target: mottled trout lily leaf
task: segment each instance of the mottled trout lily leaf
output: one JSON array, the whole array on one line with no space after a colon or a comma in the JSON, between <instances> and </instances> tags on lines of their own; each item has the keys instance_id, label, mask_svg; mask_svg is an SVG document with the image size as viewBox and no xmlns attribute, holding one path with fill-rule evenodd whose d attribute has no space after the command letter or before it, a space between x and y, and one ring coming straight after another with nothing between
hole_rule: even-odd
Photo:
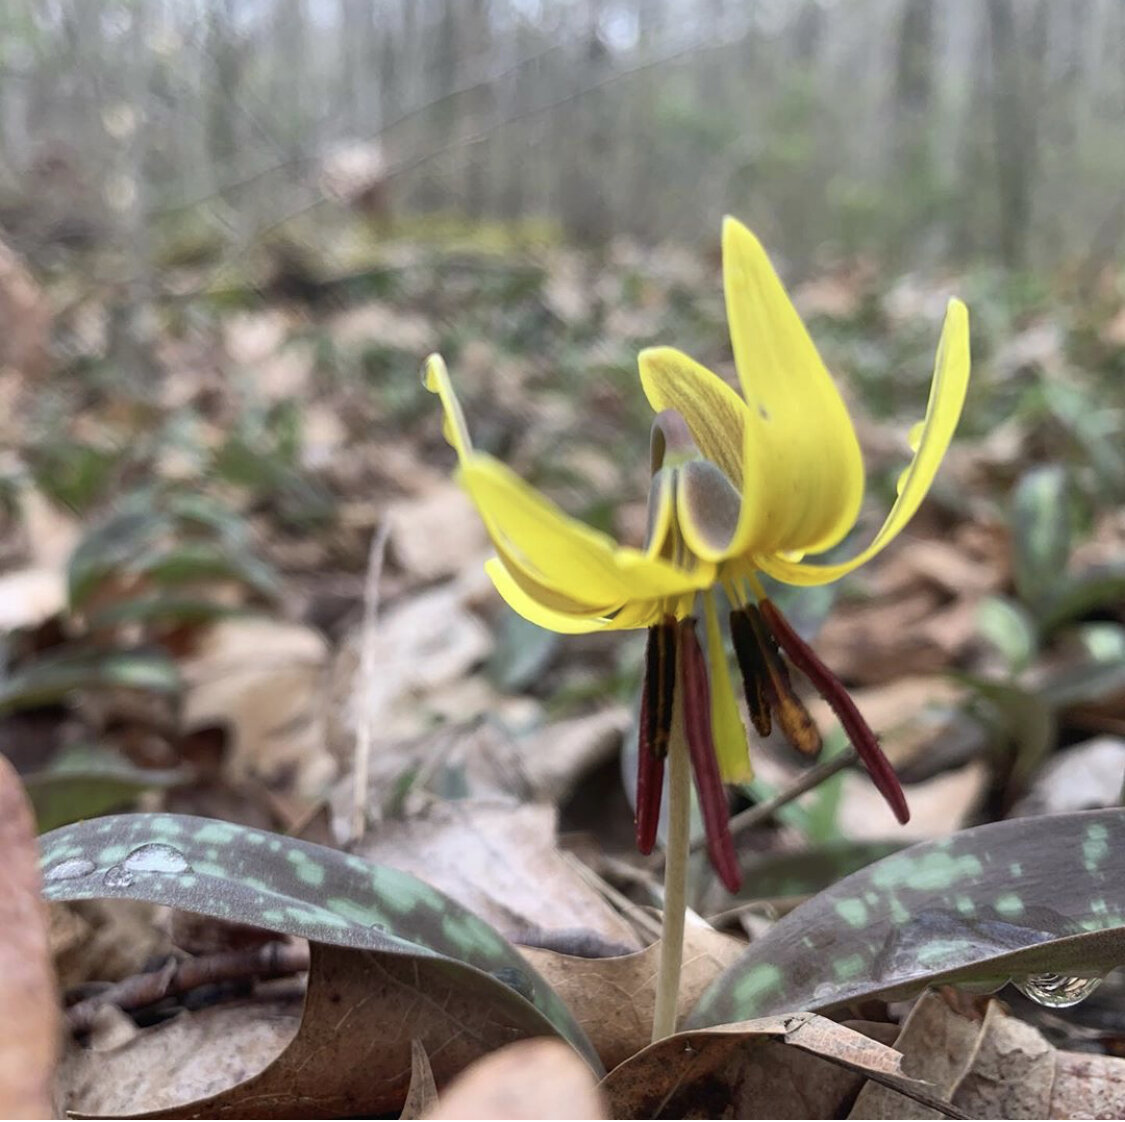
<instances>
[{"instance_id":1,"label":"mottled trout lily leaf","mask_svg":"<svg viewBox=\"0 0 1125 1122\"><path fill-rule=\"evenodd\" d=\"M175 693L181 686L179 671L174 661L161 651L153 649L106 653L101 651L83 651L61 655L46 655L28 663L13 675L0 681L0 715L59 702L76 690L121 688L161 693Z\"/></svg>"},{"instance_id":2,"label":"mottled trout lily leaf","mask_svg":"<svg viewBox=\"0 0 1125 1122\"><path fill-rule=\"evenodd\" d=\"M52 901L110 898L141 900L302 937L310 941L446 963L449 973L466 972L491 982L495 1003L535 1007L540 1035L562 1035L597 1069L600 1065L592 1046L560 998L497 931L441 893L412 876L330 848L216 820L168 814L134 814L93 819L55 830L41 837L44 893Z\"/></svg>"},{"instance_id":3,"label":"mottled trout lily leaf","mask_svg":"<svg viewBox=\"0 0 1125 1122\"><path fill-rule=\"evenodd\" d=\"M1044 1004L1072 1004L1067 995L1082 995L1081 979L1096 979L1125 961L1125 808L1011 820L973 828L939 841L922 843L863 868L789 913L712 984L691 1014L688 1027L722 1024L793 1010L822 1010L875 995L899 999L941 983L993 990L1009 980L1046 993Z\"/></svg>"}]
</instances>

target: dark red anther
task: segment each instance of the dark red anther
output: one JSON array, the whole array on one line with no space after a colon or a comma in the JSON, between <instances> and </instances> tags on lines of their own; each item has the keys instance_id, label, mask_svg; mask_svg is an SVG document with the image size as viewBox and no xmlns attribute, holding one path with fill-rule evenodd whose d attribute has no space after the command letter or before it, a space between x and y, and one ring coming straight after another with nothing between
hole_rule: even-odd
<instances>
[{"instance_id":1,"label":"dark red anther","mask_svg":"<svg viewBox=\"0 0 1125 1122\"><path fill-rule=\"evenodd\" d=\"M742 608L731 612L729 619L731 636L743 682L746 701L752 724L759 735L764 738L771 734L772 724L768 686L769 672L762 649L748 612Z\"/></svg>"},{"instance_id":2,"label":"dark red anther","mask_svg":"<svg viewBox=\"0 0 1125 1122\"><path fill-rule=\"evenodd\" d=\"M769 599L759 601L761 614L782 649L799 671L803 673L832 708L876 786L902 825L908 822L910 814L900 782L876 737L842 684L805 641L796 633Z\"/></svg>"},{"instance_id":3,"label":"dark red anther","mask_svg":"<svg viewBox=\"0 0 1125 1122\"><path fill-rule=\"evenodd\" d=\"M665 761L672 724L676 675L676 623L668 616L663 622L648 629L639 728L638 762L635 824L638 849L644 855L651 853L656 841L662 796Z\"/></svg>"},{"instance_id":4,"label":"dark red anther","mask_svg":"<svg viewBox=\"0 0 1125 1122\"><path fill-rule=\"evenodd\" d=\"M700 808L703 819L710 862L730 893L737 892L742 882L729 826L729 809L720 774L712 733L709 683L704 655L695 632L695 621L687 618L679 624L679 648L685 731Z\"/></svg>"}]
</instances>

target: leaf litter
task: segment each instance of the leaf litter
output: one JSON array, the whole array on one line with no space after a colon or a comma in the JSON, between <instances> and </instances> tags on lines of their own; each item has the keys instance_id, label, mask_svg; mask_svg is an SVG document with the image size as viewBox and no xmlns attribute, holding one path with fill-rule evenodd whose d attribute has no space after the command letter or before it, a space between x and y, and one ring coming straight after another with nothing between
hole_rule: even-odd
<instances>
[{"instance_id":1,"label":"leaf litter","mask_svg":"<svg viewBox=\"0 0 1125 1122\"><path fill-rule=\"evenodd\" d=\"M59 430L47 425L50 386L12 428L14 456L34 470L34 486L21 485L0 571L0 615L9 651L4 685L29 683L0 723L0 746L32 788L63 775L68 751L87 744L124 783L112 797L147 810L180 809L347 845L356 731L362 721L373 731L365 853L443 888L509 938L540 941L523 952L567 1002L607 1065L632 1064L644 1051L654 949L638 943L644 908L659 908L656 868L632 855L615 757L630 737L640 652L602 636L559 643L511 623L481 580L482 530L447 475L449 460L415 378L418 357L443 339L455 307L474 431L572 511L641 541L645 466L615 452L632 442L643 452L647 419L635 409L633 355L654 331L723 368L721 312L683 293L706 290L711 267L693 255L618 249L594 271L581 255L559 249L513 269L499 316L494 261L475 295L463 276L443 286L441 262L400 244L382 265L393 287L332 310L206 308L194 337L161 339L158 407L92 386L88 409ZM861 699L905 779L922 837L1009 814L1054 813L1116 802L1113 753L1077 751L1088 738L1123 731L1125 533L1100 494L1122 494L1118 455L1094 425L1089 385L1064 386L1074 334L1065 313L1022 322L999 297L977 378L1037 387L1015 408L982 392L937 493L896 550L843 591L814 641ZM84 1109L129 1114L151 1093L157 1110L260 1081L278 1114L299 1113L303 1087L286 1066L319 1032L300 973L178 994L129 1016L104 1009L85 1043L69 1042L62 1083L81 1088ZM833 884L909 840L866 803L867 787L846 774L773 813L739 839L747 886L738 901L696 878L696 906L712 916L752 908L750 956L810 936L804 920L779 920L807 895L834 910ZM827 983L892 1029L904 1017L905 1069L966 1114L1117 1113L1112 1056L1050 1049L1021 1036L1028 1088L1044 1088L1049 1067L1060 1096L1019 1099L1010 1071L984 1064L994 1046L973 1038L983 1064L977 1077L914 1067L911 1056L966 1035L926 1010L871 998L887 975L858 944L869 987L836 976L821 953L804 997L777 1017L822 1008ZM481 1091L527 1092L531 1060L488 1075L472 1062L504 1042L478 1026L475 1049L441 1042L475 1020L424 1022L413 977L388 976L382 951L341 951L314 939L311 962L369 956L342 969L344 1001L400 1010L379 1078L362 1085L326 1070L318 1109L400 1109L413 1082L418 1113L434 1106L419 1056L427 1056L441 1102L460 1068L483 1071ZM776 1029L715 1050L712 1075L674 1048L653 1068L675 1091L663 1108L836 1114L868 1101L862 1073L787 1045ZM925 318L949 285L913 279L879 294L870 276L835 270L806 294L828 324L827 357L871 410L861 426L878 491L901 464L894 388L878 374L909 359L865 317L873 301L890 329ZM221 917L195 942L160 903L90 898L51 906L51 945L62 986L73 993L226 952ZM162 555L122 552L98 578L93 604L62 598L84 544L144 478L199 481L213 507L180 514ZM1092 880L1082 868L1060 910L1056 876L1042 876L1042 895L1067 922L1030 925L1044 962L1061 971L1108 967L1116 954L1113 891L1077 900ZM743 952L744 938L697 927L681 1013ZM389 532L372 668L359 673L366 552L379 526ZM104 297L94 290L60 314L95 364L103 346ZM479 990L480 1004L519 1035L524 966ZM916 884L935 909L922 934L950 941L966 904L932 887L932 868ZM1017 853L990 903L1016 928L1013 894L1032 907L1039 891ZM756 753L769 788L783 793L801 774L780 747L766 743ZM109 809L94 782L76 784L57 817L79 819ZM101 1059L125 1082L147 1065L153 1088L113 1099ZM652 1101L644 1088L610 1094L615 1112L633 1117ZM1120 1016L1080 1039L1111 1053L1122 1033ZM556 1045L535 1084L564 1079L569 1045ZM463 994L428 958L424 993ZM173 1055L200 1058L194 1080L167 1083ZM980 975L994 947L965 951L959 970ZM908 964L928 942L902 937L895 963ZM606 1108L570 1089L553 1099L597 1112ZM859 929L833 910L830 930L851 939ZM1023 1025L990 1003L983 1023ZM764 797L754 789L733 793L739 809ZM1100 336L1112 348L1116 320L1111 309ZM590 1095L590 1065L579 1059L580 1083ZM914 988L941 977L914 969ZM235 1050L255 1062L225 1068Z\"/></svg>"}]
</instances>

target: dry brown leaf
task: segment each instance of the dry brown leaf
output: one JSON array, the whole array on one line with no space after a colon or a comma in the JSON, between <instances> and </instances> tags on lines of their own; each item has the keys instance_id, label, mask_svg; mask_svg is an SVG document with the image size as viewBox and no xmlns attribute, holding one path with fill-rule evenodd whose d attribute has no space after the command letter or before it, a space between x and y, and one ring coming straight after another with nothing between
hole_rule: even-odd
<instances>
[{"instance_id":1,"label":"dry brown leaf","mask_svg":"<svg viewBox=\"0 0 1125 1122\"><path fill-rule=\"evenodd\" d=\"M1056 1051L1036 1029L1007 1014L1000 1002L990 1003L968 1073L962 1078L953 1097L954 1105L975 1118L1070 1118L1087 1117L1114 1118L1125 1116L1125 1059L1112 1056Z\"/></svg>"},{"instance_id":2,"label":"dry brown leaf","mask_svg":"<svg viewBox=\"0 0 1125 1122\"><path fill-rule=\"evenodd\" d=\"M531 797L561 805L568 799L584 776L614 757L633 722L633 711L623 706L613 706L593 714L550 724L526 736L508 741L517 758L519 770Z\"/></svg>"},{"instance_id":3,"label":"dry brown leaf","mask_svg":"<svg viewBox=\"0 0 1125 1122\"><path fill-rule=\"evenodd\" d=\"M122 1048L68 1067L66 1109L83 1113L167 1117L361 1117L399 1112L411 1082L414 1041L425 1047L439 1088L479 1057L516 1040L543 1034L545 1022L529 1003L485 975L462 969L441 958L384 954L313 943L307 997L295 1036L292 1018L267 1003L261 1016L253 1016L253 1003L240 1007L252 1012L227 1032L213 1022L220 1010L207 1010L212 1027L190 1027L152 1056L148 1039L156 1030L143 1031ZM182 1069L192 1071L190 1084L181 1088L167 1076ZM212 1075L205 1054L228 1057ZM239 1040L248 1034L253 1063L247 1061ZM184 1014L178 1020L203 1021L198 1014ZM199 1057L188 1068L186 1056Z\"/></svg>"},{"instance_id":4,"label":"dry brown leaf","mask_svg":"<svg viewBox=\"0 0 1125 1122\"><path fill-rule=\"evenodd\" d=\"M0 369L11 367L30 380L38 380L46 373L50 362L50 338L51 310L48 298L16 253L0 241Z\"/></svg>"},{"instance_id":5,"label":"dry brown leaf","mask_svg":"<svg viewBox=\"0 0 1125 1122\"><path fill-rule=\"evenodd\" d=\"M1037 774L1030 791L1012 810L1012 816L1064 813L1117 805L1125 772L1125 739L1114 736L1100 736L1056 753Z\"/></svg>"},{"instance_id":6,"label":"dry brown leaf","mask_svg":"<svg viewBox=\"0 0 1125 1122\"><path fill-rule=\"evenodd\" d=\"M911 1010L893 1046L904 1055L903 1067L913 1077L932 1084L936 1094L949 1098L963 1074L980 1031L980 1023L954 1014L940 994L930 991L923 995ZM888 1087L869 1081L861 1091L848 1117L857 1119L940 1119L944 1115Z\"/></svg>"},{"instance_id":7,"label":"dry brown leaf","mask_svg":"<svg viewBox=\"0 0 1125 1122\"><path fill-rule=\"evenodd\" d=\"M206 631L195 654L181 664L186 686L183 721L187 730L217 725L230 731L230 751L225 763L235 784L252 778L308 798L321 794L335 773L335 765L324 744L325 683L328 652L324 638L310 627L264 619L237 618L218 623Z\"/></svg>"},{"instance_id":8,"label":"dry brown leaf","mask_svg":"<svg viewBox=\"0 0 1125 1122\"><path fill-rule=\"evenodd\" d=\"M38 489L28 486L20 492L20 520L26 540L29 559L35 567L62 572L82 535L82 529L78 519L55 506Z\"/></svg>"},{"instance_id":9,"label":"dry brown leaf","mask_svg":"<svg viewBox=\"0 0 1125 1122\"><path fill-rule=\"evenodd\" d=\"M0 576L0 632L37 626L61 612L66 603L66 586L65 575L61 569L38 567L6 573Z\"/></svg>"},{"instance_id":10,"label":"dry brown leaf","mask_svg":"<svg viewBox=\"0 0 1125 1122\"><path fill-rule=\"evenodd\" d=\"M410 313L402 308L379 302L372 302L350 308L332 317L329 323L329 332L338 347L360 350L372 347L393 347L419 356L419 364L423 355L434 348L438 342L436 324L428 317Z\"/></svg>"},{"instance_id":11,"label":"dry brown leaf","mask_svg":"<svg viewBox=\"0 0 1125 1122\"><path fill-rule=\"evenodd\" d=\"M612 1069L647 1046L651 1039L660 948L659 942L635 954L608 958L581 958L532 947L521 947L521 953L562 997L592 1041L607 1069ZM685 932L685 948L679 995L679 1017L685 1016L698 1000L705 988L746 949L743 941L720 933L701 921L689 923Z\"/></svg>"},{"instance_id":12,"label":"dry brown leaf","mask_svg":"<svg viewBox=\"0 0 1125 1122\"><path fill-rule=\"evenodd\" d=\"M267 401L280 401L299 396L308 399L311 378L316 366L315 347L310 341L292 339L293 325L289 316L279 308L264 311L241 313L230 316L224 323L224 344L227 353L235 364L243 368L243 377L250 380L260 397Z\"/></svg>"},{"instance_id":13,"label":"dry brown leaf","mask_svg":"<svg viewBox=\"0 0 1125 1122\"><path fill-rule=\"evenodd\" d=\"M967 1015L940 994L924 994L912 1011L895 1046L904 1056L904 1070L933 1084L936 1092L949 1098L953 1106L970 1117L987 1119L1026 1118L1122 1117L1125 1112L1125 1058L1055 1050L1035 1028L1010 1015L1000 1001L990 1001L983 1017ZM851 1116L858 1118L937 1118L942 1116L883 1087L868 1085L861 1092Z\"/></svg>"},{"instance_id":14,"label":"dry brown leaf","mask_svg":"<svg viewBox=\"0 0 1125 1122\"><path fill-rule=\"evenodd\" d=\"M988 787L991 771L984 761L974 760L960 768L947 771L923 782L907 785L905 791L911 814L910 822L900 826L883 798L871 783L866 773L850 772L844 776L837 826L841 835L856 840L878 840L893 838L911 841L945 836L967 824Z\"/></svg>"},{"instance_id":15,"label":"dry brown leaf","mask_svg":"<svg viewBox=\"0 0 1125 1122\"><path fill-rule=\"evenodd\" d=\"M786 1117L825 1118L838 1116L842 1107L857 1093L865 1075L925 1097L928 1087L903 1075L900 1053L847 1027L810 1013L795 1013L679 1034L652 1045L612 1071L601 1084L615 1118L782 1118Z\"/></svg>"},{"instance_id":16,"label":"dry brown leaf","mask_svg":"<svg viewBox=\"0 0 1125 1122\"><path fill-rule=\"evenodd\" d=\"M557 812L554 806L495 800L461 800L433 804L406 819L388 819L373 826L357 852L372 861L412 873L450 896L510 938L519 938L530 929L578 928L592 930L614 943L640 947L632 928L568 864L556 847Z\"/></svg>"},{"instance_id":17,"label":"dry brown leaf","mask_svg":"<svg viewBox=\"0 0 1125 1122\"><path fill-rule=\"evenodd\" d=\"M883 595L861 604L842 604L828 617L815 642L818 653L844 681L870 685L891 681L907 674L932 674L948 666L950 654L924 633L923 626L942 604L941 594L925 581L918 581L899 595Z\"/></svg>"},{"instance_id":18,"label":"dry brown leaf","mask_svg":"<svg viewBox=\"0 0 1125 1122\"><path fill-rule=\"evenodd\" d=\"M411 1065L411 1078L405 1102L400 1115L400 1119L422 1119L438 1108L438 1095L431 1065L424 1046L417 1039L412 1042Z\"/></svg>"},{"instance_id":19,"label":"dry brown leaf","mask_svg":"<svg viewBox=\"0 0 1125 1122\"><path fill-rule=\"evenodd\" d=\"M919 753L932 741L935 730L935 715L944 710L955 708L967 694L966 688L944 676L903 674L894 680L878 685L848 691L870 726L878 733L881 745L894 765L900 768L913 762ZM809 711L822 729L830 729L836 721L827 702L818 697L809 700Z\"/></svg>"},{"instance_id":20,"label":"dry brown leaf","mask_svg":"<svg viewBox=\"0 0 1125 1122\"><path fill-rule=\"evenodd\" d=\"M385 513L391 528L391 555L413 584L422 584L453 576L470 566L482 566L489 553L488 538L480 517L466 493L456 483L444 482L423 497L404 499L390 505Z\"/></svg>"},{"instance_id":21,"label":"dry brown leaf","mask_svg":"<svg viewBox=\"0 0 1125 1122\"><path fill-rule=\"evenodd\" d=\"M154 924L155 906L141 901L91 899L50 905L50 948L61 990L90 981L115 981L142 971L147 960L167 955L172 950L168 935Z\"/></svg>"},{"instance_id":22,"label":"dry brown leaf","mask_svg":"<svg viewBox=\"0 0 1125 1122\"><path fill-rule=\"evenodd\" d=\"M376 663L369 677L360 676L363 631L359 627L347 637L331 668L330 747L339 760L351 763L357 731L360 721L368 721L376 733L377 746L432 730L435 716L451 685L460 681L473 666L484 661L493 648L493 637L484 624L464 607L462 591L454 581L394 605L376 620L375 644ZM394 781L408 760L390 758L377 747L372 756L372 780L375 785ZM461 710L459 720L469 719L474 713Z\"/></svg>"},{"instance_id":23,"label":"dry brown leaf","mask_svg":"<svg viewBox=\"0 0 1125 1122\"><path fill-rule=\"evenodd\" d=\"M0 968L0 1116L15 1119L51 1117L50 1085L57 1052L58 1019L55 983L48 950L46 909L42 901L34 818L14 768L0 754Z\"/></svg>"},{"instance_id":24,"label":"dry brown leaf","mask_svg":"<svg viewBox=\"0 0 1125 1122\"><path fill-rule=\"evenodd\" d=\"M178 1104L199 1100L254 1077L276 1058L296 1035L300 1022L300 996L290 1000L257 1000L218 1005L179 1015L175 1019L131 1034L95 1033L106 1041L102 1048L85 1048L70 1042L59 1071L58 1084L64 1109L97 1117L127 1116L174 1109ZM121 1016L106 1009L107 1017Z\"/></svg>"},{"instance_id":25,"label":"dry brown leaf","mask_svg":"<svg viewBox=\"0 0 1125 1122\"><path fill-rule=\"evenodd\" d=\"M540 1039L514 1043L476 1062L452 1082L442 1094L439 1108L428 1116L433 1119L474 1119L491 1120L524 1119L601 1119L609 1116L589 1067L566 1045L557 1040Z\"/></svg>"}]
</instances>

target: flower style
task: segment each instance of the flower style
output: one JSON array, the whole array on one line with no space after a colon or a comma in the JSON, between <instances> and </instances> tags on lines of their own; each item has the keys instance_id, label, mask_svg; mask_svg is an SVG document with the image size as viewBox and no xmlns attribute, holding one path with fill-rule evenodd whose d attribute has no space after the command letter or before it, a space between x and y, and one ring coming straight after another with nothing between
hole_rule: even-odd
<instances>
[{"instance_id":1,"label":"flower style","mask_svg":"<svg viewBox=\"0 0 1125 1122\"><path fill-rule=\"evenodd\" d=\"M499 593L520 615L545 628L566 633L643 628L649 631L641 712L636 821L639 848L647 854L655 843L666 753L676 726L686 738L712 864L732 892L740 883L722 784L750 778L748 747L724 650L715 594L721 588L731 608L730 629L752 723L765 736L775 722L795 746L811 755L820 749L819 733L791 685L785 655L829 702L880 791L903 823L909 817L901 788L875 737L842 686L768 599L758 577L762 573L791 586L831 583L871 559L906 526L928 491L956 427L968 385L970 362L967 308L950 299L938 348L926 417L910 431L911 462L898 481L898 498L872 542L848 561L825 563L805 560L838 544L856 524L865 486L859 443L843 401L759 241L745 226L728 216L723 225L723 281L733 352L742 394L684 354L667 346L644 350L639 357L641 384L654 413L647 537L643 549L625 546L565 514L490 455L474 450L445 365L437 354L426 360L424 382L443 402L446 437L459 457L459 478L479 511L497 554L486 567ZM702 603L707 655L696 634L696 604Z\"/></svg>"}]
</instances>

